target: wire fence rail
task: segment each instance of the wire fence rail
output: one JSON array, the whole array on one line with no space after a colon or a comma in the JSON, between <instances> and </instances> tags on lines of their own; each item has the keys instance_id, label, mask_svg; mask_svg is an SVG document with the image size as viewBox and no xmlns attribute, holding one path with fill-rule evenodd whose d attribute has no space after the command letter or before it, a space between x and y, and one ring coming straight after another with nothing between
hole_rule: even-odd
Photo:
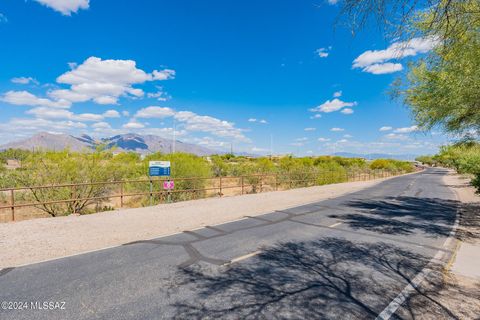
<instances>
[{"instance_id":1,"label":"wire fence rail","mask_svg":"<svg viewBox=\"0 0 480 320\"><path fill-rule=\"evenodd\" d=\"M0 189L0 222L6 222L50 216L54 217L71 214L85 214L122 208L129 208L147 206L161 203L182 201L219 196L230 196L281 190L354 181L365 181L404 174L406 171L390 170L355 170L333 171L326 171L246 175L238 176L201 177L178 178L174 179L175 183L175 190L163 190L163 182L170 180L165 178L91 182L68 184L61 184Z\"/></svg>"}]
</instances>

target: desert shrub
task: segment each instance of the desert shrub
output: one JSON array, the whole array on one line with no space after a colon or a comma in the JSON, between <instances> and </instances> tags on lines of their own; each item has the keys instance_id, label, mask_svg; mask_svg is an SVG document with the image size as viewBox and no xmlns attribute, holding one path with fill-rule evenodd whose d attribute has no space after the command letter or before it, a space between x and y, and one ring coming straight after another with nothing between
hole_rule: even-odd
<instances>
[{"instance_id":1,"label":"desert shrub","mask_svg":"<svg viewBox=\"0 0 480 320\"><path fill-rule=\"evenodd\" d=\"M109 180L111 172L108 167L108 162L102 161L106 155L102 152L86 153L77 153L66 151L60 152L37 152L29 154L22 162L22 168L15 170L14 177L16 185L29 186L43 186L63 184L76 184L101 182ZM32 189L28 192L18 192L17 196L20 201L30 201L34 200L40 202L59 201L71 198L81 199L95 197L106 197L110 192L111 185L101 185L84 185L72 187L63 187ZM74 212L81 213L86 213L88 206L92 204L98 205L103 200L80 200L57 204L47 204L36 206L40 209L53 216L63 215Z\"/></svg>"},{"instance_id":2,"label":"desert shrub","mask_svg":"<svg viewBox=\"0 0 480 320\"><path fill-rule=\"evenodd\" d=\"M387 170L392 171L413 172L414 168L412 164L408 162L391 159L377 159L373 161L370 164L369 168L372 170Z\"/></svg>"}]
</instances>

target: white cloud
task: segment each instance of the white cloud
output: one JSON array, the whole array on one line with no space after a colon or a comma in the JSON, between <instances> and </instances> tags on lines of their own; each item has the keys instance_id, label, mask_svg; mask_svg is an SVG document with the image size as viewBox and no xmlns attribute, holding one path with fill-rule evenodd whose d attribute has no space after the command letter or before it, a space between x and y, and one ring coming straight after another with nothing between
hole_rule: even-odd
<instances>
[{"instance_id":1,"label":"white cloud","mask_svg":"<svg viewBox=\"0 0 480 320\"><path fill-rule=\"evenodd\" d=\"M330 131L335 132L341 132L345 130L346 129L335 127L333 128L331 128Z\"/></svg>"},{"instance_id":2,"label":"white cloud","mask_svg":"<svg viewBox=\"0 0 480 320\"><path fill-rule=\"evenodd\" d=\"M308 127L303 129L305 130L303 131L314 131L317 129L312 127Z\"/></svg>"},{"instance_id":3,"label":"white cloud","mask_svg":"<svg viewBox=\"0 0 480 320\"><path fill-rule=\"evenodd\" d=\"M130 115L129 111L124 110L123 112L122 110L122 115L126 117L128 117Z\"/></svg>"},{"instance_id":4,"label":"white cloud","mask_svg":"<svg viewBox=\"0 0 480 320\"><path fill-rule=\"evenodd\" d=\"M331 50L331 46L327 48L320 48L315 51L317 55L321 58L325 58L329 56L329 51Z\"/></svg>"},{"instance_id":5,"label":"white cloud","mask_svg":"<svg viewBox=\"0 0 480 320\"><path fill-rule=\"evenodd\" d=\"M342 91L341 90L339 91L334 92L333 97L336 97L337 98L342 96Z\"/></svg>"},{"instance_id":6,"label":"white cloud","mask_svg":"<svg viewBox=\"0 0 480 320\"><path fill-rule=\"evenodd\" d=\"M316 114L312 116L311 115L310 119L318 119L322 117L322 115L320 114Z\"/></svg>"},{"instance_id":7,"label":"white cloud","mask_svg":"<svg viewBox=\"0 0 480 320\"><path fill-rule=\"evenodd\" d=\"M38 85L39 83L35 78L31 77L16 77L11 79L11 82L17 84L27 84L31 83L36 84Z\"/></svg>"},{"instance_id":8,"label":"white cloud","mask_svg":"<svg viewBox=\"0 0 480 320\"><path fill-rule=\"evenodd\" d=\"M395 140L408 140L408 136L407 136L403 134L390 133L384 136L388 139Z\"/></svg>"},{"instance_id":9,"label":"white cloud","mask_svg":"<svg viewBox=\"0 0 480 320\"><path fill-rule=\"evenodd\" d=\"M201 138L195 138L194 137L193 142L199 145L214 149L219 148L223 148L228 147L231 145L230 144L224 141L220 141L212 138L213 137L203 137Z\"/></svg>"},{"instance_id":10,"label":"white cloud","mask_svg":"<svg viewBox=\"0 0 480 320\"><path fill-rule=\"evenodd\" d=\"M62 99L55 101L45 98L40 98L26 91L7 91L0 99L0 100L14 105L33 106L40 106L58 108L66 108L70 107L71 103L69 101Z\"/></svg>"},{"instance_id":11,"label":"white cloud","mask_svg":"<svg viewBox=\"0 0 480 320\"><path fill-rule=\"evenodd\" d=\"M86 124L80 122L70 121L65 121L42 119L33 119L17 118L13 118L8 122L4 123L0 123L0 133L4 133L10 139L16 136L28 135L39 132L44 131L56 131L61 132L73 130L77 129L83 129L88 128Z\"/></svg>"},{"instance_id":12,"label":"white cloud","mask_svg":"<svg viewBox=\"0 0 480 320\"><path fill-rule=\"evenodd\" d=\"M131 120L131 121L127 123L122 126L125 129L141 129L145 127L145 125L141 123L137 122L133 120Z\"/></svg>"},{"instance_id":13,"label":"white cloud","mask_svg":"<svg viewBox=\"0 0 480 320\"><path fill-rule=\"evenodd\" d=\"M89 0L34 0L61 13L64 15L70 16L72 13L76 13L80 9L89 9Z\"/></svg>"},{"instance_id":14,"label":"white cloud","mask_svg":"<svg viewBox=\"0 0 480 320\"><path fill-rule=\"evenodd\" d=\"M346 115L353 114L354 112L354 110L350 108L346 108L342 110L341 113Z\"/></svg>"},{"instance_id":15,"label":"white cloud","mask_svg":"<svg viewBox=\"0 0 480 320\"><path fill-rule=\"evenodd\" d=\"M314 108L310 109L311 112L321 112L328 113L332 112L337 111L345 107L352 107L357 105L357 102L345 102L336 98L332 100L328 100L322 104Z\"/></svg>"},{"instance_id":16,"label":"white cloud","mask_svg":"<svg viewBox=\"0 0 480 320\"><path fill-rule=\"evenodd\" d=\"M333 5L337 4L339 0L327 0L328 4Z\"/></svg>"},{"instance_id":17,"label":"white cloud","mask_svg":"<svg viewBox=\"0 0 480 320\"><path fill-rule=\"evenodd\" d=\"M380 64L376 64L370 65L364 68L363 71L366 72L378 75L379 74L387 74L397 72L403 70L403 68L402 64L398 63L384 63Z\"/></svg>"},{"instance_id":18,"label":"white cloud","mask_svg":"<svg viewBox=\"0 0 480 320\"><path fill-rule=\"evenodd\" d=\"M340 139L342 140L338 140L337 143L346 143L350 141L346 139Z\"/></svg>"},{"instance_id":19,"label":"white cloud","mask_svg":"<svg viewBox=\"0 0 480 320\"><path fill-rule=\"evenodd\" d=\"M232 138L239 141L249 142L251 140L244 136L243 131L235 127L233 123L208 116L202 116L192 112L188 111L180 111L175 114L175 119L183 123L185 127L185 130L190 131L207 132L219 137L228 138Z\"/></svg>"},{"instance_id":20,"label":"white cloud","mask_svg":"<svg viewBox=\"0 0 480 320\"><path fill-rule=\"evenodd\" d=\"M308 141L308 138L306 137L303 137L295 139L295 141L299 142L303 142Z\"/></svg>"},{"instance_id":21,"label":"white cloud","mask_svg":"<svg viewBox=\"0 0 480 320\"><path fill-rule=\"evenodd\" d=\"M120 113L118 111L111 109L113 110L107 110L107 111L103 113L103 117L108 118L116 118L120 117Z\"/></svg>"},{"instance_id":22,"label":"white cloud","mask_svg":"<svg viewBox=\"0 0 480 320\"><path fill-rule=\"evenodd\" d=\"M136 118L164 118L173 116L175 113L171 108L165 107L154 106L150 106L145 108L144 108L137 111L135 115Z\"/></svg>"},{"instance_id":23,"label":"white cloud","mask_svg":"<svg viewBox=\"0 0 480 320\"><path fill-rule=\"evenodd\" d=\"M393 129L391 126L384 126L380 128L379 131L389 131Z\"/></svg>"},{"instance_id":24,"label":"white cloud","mask_svg":"<svg viewBox=\"0 0 480 320\"><path fill-rule=\"evenodd\" d=\"M317 139L319 142L327 142L331 140L332 139L327 138L323 138L321 137Z\"/></svg>"},{"instance_id":25,"label":"white cloud","mask_svg":"<svg viewBox=\"0 0 480 320\"><path fill-rule=\"evenodd\" d=\"M349 134L346 134L342 137L347 138L352 138L353 136Z\"/></svg>"},{"instance_id":26,"label":"white cloud","mask_svg":"<svg viewBox=\"0 0 480 320\"><path fill-rule=\"evenodd\" d=\"M265 124L269 124L267 123L269 122L264 119L249 118L248 121L249 122L256 123Z\"/></svg>"},{"instance_id":27,"label":"white cloud","mask_svg":"<svg viewBox=\"0 0 480 320\"><path fill-rule=\"evenodd\" d=\"M156 87L158 91L153 93L147 93L147 97L150 98L155 98L159 101L166 101L172 97L165 92L164 92L162 87L158 86L156 86Z\"/></svg>"},{"instance_id":28,"label":"white cloud","mask_svg":"<svg viewBox=\"0 0 480 320\"><path fill-rule=\"evenodd\" d=\"M111 125L109 123L105 122L98 122L91 125L91 127L95 129L99 129L97 131L101 130L110 129L111 129Z\"/></svg>"},{"instance_id":29,"label":"white cloud","mask_svg":"<svg viewBox=\"0 0 480 320\"><path fill-rule=\"evenodd\" d=\"M421 53L426 53L436 46L439 42L438 40L432 37L426 38L414 38L408 41L398 42L392 43L387 49L381 50L370 50L366 51L357 57L353 62L353 68L362 68L362 71L377 74L382 74L395 72L403 69L402 65L398 63L390 63L386 61L397 59L396 60L411 56L415 56Z\"/></svg>"},{"instance_id":30,"label":"white cloud","mask_svg":"<svg viewBox=\"0 0 480 320\"><path fill-rule=\"evenodd\" d=\"M418 126L414 125L415 126L408 127L398 128L393 131L396 133L411 133L419 130Z\"/></svg>"},{"instance_id":31,"label":"white cloud","mask_svg":"<svg viewBox=\"0 0 480 320\"><path fill-rule=\"evenodd\" d=\"M25 113L30 114L40 119L65 119L77 121L100 121L104 119L104 115L91 113L75 114L68 110L56 108L42 107L38 107L31 109Z\"/></svg>"},{"instance_id":32,"label":"white cloud","mask_svg":"<svg viewBox=\"0 0 480 320\"><path fill-rule=\"evenodd\" d=\"M70 89L59 89L48 92L49 96L55 99L62 99L74 102L82 102L92 100L98 104L116 104L120 96L139 97L145 96L143 90L132 87L136 84L141 84L148 81L163 80L172 79L175 75L175 71L168 69L160 71L155 70L150 74L136 67L136 62L132 60L105 60L95 57L90 57L81 64L72 66L72 70L65 73L57 78L57 83L70 85Z\"/></svg>"}]
</instances>

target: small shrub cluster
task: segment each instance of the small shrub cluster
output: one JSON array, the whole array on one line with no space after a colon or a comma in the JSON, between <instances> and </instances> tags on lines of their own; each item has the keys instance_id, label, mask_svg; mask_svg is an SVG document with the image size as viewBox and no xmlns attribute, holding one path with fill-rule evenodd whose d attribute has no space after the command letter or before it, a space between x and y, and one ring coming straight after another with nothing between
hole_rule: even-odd
<instances>
[{"instance_id":1,"label":"small shrub cluster","mask_svg":"<svg viewBox=\"0 0 480 320\"><path fill-rule=\"evenodd\" d=\"M9 159L21 160L21 167L14 170L8 170L1 164L0 169L0 188L23 187L54 185L69 185L65 187L33 189L16 193L16 201L26 203L56 201L65 201L60 203L37 206L37 208L53 216L65 215L73 212L87 214L94 211L111 209L109 195L117 194L122 187L124 194L150 193L150 184L145 182L148 178L148 162L152 160L171 160L171 178L175 180L175 190L183 190L192 192L173 192L167 196L172 201L178 201L206 197L206 191L200 190L212 186L208 178L214 178L230 176L244 179L244 183L249 186L249 192L255 193L262 189L262 179L257 175L276 175L275 184L288 188L335 183L347 181L352 176L352 172L365 171L376 169L395 171L411 171L412 167L409 163L392 160L377 160L369 164L365 159L324 156L318 157L298 157L289 156L269 158L265 157L253 158L228 154L202 157L184 153L165 154L154 153L144 157L132 152L114 154L110 151L99 149L91 153L72 152L68 150L60 151L30 151L8 150L0 152L0 158L5 162ZM155 180L152 185L156 203L166 200L161 181ZM148 205L150 200L143 196L133 196L128 199L130 205ZM127 181L124 183L104 184L100 182L114 182ZM180 178L201 178L195 179L177 180ZM79 199L75 201L66 201L69 199ZM97 198L92 201L86 198Z\"/></svg>"},{"instance_id":2,"label":"small shrub cluster","mask_svg":"<svg viewBox=\"0 0 480 320\"><path fill-rule=\"evenodd\" d=\"M435 165L439 165L455 169L459 174L467 174L472 176L472 185L476 187L477 191L480 192L480 143L472 140L466 140L468 141L463 141L447 146L443 146L438 154L432 157L432 161Z\"/></svg>"}]
</instances>

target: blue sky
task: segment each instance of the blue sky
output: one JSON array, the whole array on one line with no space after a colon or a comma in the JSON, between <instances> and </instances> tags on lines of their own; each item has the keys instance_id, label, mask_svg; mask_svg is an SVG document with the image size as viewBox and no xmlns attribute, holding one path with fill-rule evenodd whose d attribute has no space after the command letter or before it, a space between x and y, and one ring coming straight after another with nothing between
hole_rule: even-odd
<instances>
[{"instance_id":1,"label":"blue sky","mask_svg":"<svg viewBox=\"0 0 480 320\"><path fill-rule=\"evenodd\" d=\"M419 133L411 121L408 110L397 101L392 101L386 93L393 80L404 72L407 60L419 58L436 44L431 39L415 39L409 43L393 42L374 30L369 30L353 37L348 29L333 25L340 7L327 1L277 0L252 1L196 0L171 1L125 0L4 0L0 5L0 37L2 44L0 55L0 138L4 143L42 131L76 134L87 133L98 138L128 132L160 135L171 139L174 127L178 139L217 149L229 149L232 143L235 150L264 154L269 153L272 146L275 154L317 155L343 151L361 153L377 152L422 154L433 153L447 138L440 133Z\"/></svg>"}]
</instances>

